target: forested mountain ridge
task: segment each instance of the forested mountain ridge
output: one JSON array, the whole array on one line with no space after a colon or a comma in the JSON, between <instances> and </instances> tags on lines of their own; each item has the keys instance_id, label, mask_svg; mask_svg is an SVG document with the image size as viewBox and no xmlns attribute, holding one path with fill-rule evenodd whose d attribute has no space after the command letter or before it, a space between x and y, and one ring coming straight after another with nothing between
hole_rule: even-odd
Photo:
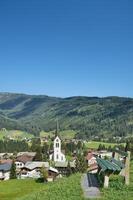
<instances>
[{"instance_id":1,"label":"forested mountain ridge","mask_svg":"<svg viewBox=\"0 0 133 200\"><path fill-rule=\"evenodd\" d=\"M0 93L0 128L16 129L25 130L34 134L38 134L42 129L46 131L54 130L56 125L56 119L58 118L60 126L60 129L64 130L69 129L76 130L78 137L89 137L93 135L97 136L100 135L105 136L109 135L120 136L125 136L133 133L133 98L117 97L107 97L103 98L93 97L83 97L81 96L77 97L61 98L51 97L44 95L30 95L20 94L4 93Z\"/></svg>"}]
</instances>

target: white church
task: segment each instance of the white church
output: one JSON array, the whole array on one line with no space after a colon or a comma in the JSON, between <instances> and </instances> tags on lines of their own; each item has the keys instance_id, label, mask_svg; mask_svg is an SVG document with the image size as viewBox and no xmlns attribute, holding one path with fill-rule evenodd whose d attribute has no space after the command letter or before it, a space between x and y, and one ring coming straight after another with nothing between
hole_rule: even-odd
<instances>
[{"instance_id":1,"label":"white church","mask_svg":"<svg viewBox=\"0 0 133 200\"><path fill-rule=\"evenodd\" d=\"M66 160L65 156L61 151L61 138L60 140L59 136L55 136L57 137L54 139L54 144L53 149L54 147L53 151L54 150L53 154L50 155L50 160L53 160L55 162L65 162Z\"/></svg>"}]
</instances>

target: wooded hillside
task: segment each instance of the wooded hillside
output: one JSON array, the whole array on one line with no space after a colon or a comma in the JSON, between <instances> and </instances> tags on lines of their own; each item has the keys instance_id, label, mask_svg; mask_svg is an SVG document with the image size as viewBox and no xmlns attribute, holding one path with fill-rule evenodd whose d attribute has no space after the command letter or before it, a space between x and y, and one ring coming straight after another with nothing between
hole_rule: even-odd
<instances>
[{"instance_id":1,"label":"wooded hillside","mask_svg":"<svg viewBox=\"0 0 133 200\"><path fill-rule=\"evenodd\" d=\"M115 97L108 97L104 98L92 97L77 97L61 98L51 97L43 95L30 95L20 94L4 93L0 93L0 128L17 129L24 130L37 135L41 130L50 131L55 129L56 125L56 119L58 118L61 131L62 130L77 130L77 136L83 138L87 138L92 135L99 136L97 135L104 136L125 136L133 133L133 98Z\"/></svg>"}]
</instances>

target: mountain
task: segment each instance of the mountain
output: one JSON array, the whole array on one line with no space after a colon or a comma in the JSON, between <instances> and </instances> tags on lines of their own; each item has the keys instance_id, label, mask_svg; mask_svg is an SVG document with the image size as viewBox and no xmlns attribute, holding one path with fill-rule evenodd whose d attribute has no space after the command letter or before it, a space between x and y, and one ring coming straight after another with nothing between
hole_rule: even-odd
<instances>
[{"instance_id":1,"label":"mountain","mask_svg":"<svg viewBox=\"0 0 133 200\"><path fill-rule=\"evenodd\" d=\"M77 130L77 137L83 138L83 137L87 138L91 136L99 136L99 135L104 137L109 136L124 136L133 134L133 98L117 97L107 97L103 98L93 97L85 97L81 96L65 98L61 98L51 97L44 95L28 95L24 94L4 93L0 93L0 128L17 129L27 131L33 133L37 135L42 129L46 131L50 131L55 129L56 125L56 119L58 118L61 131L62 130Z\"/></svg>"}]
</instances>

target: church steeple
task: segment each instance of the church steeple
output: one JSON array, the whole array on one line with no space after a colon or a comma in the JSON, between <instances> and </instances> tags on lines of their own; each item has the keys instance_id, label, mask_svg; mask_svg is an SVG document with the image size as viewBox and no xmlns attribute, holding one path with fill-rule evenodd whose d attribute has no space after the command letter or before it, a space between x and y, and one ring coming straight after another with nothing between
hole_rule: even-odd
<instances>
[{"instance_id":1,"label":"church steeple","mask_svg":"<svg viewBox=\"0 0 133 200\"><path fill-rule=\"evenodd\" d=\"M55 136L59 136L59 126L58 117L56 120L56 129Z\"/></svg>"}]
</instances>

